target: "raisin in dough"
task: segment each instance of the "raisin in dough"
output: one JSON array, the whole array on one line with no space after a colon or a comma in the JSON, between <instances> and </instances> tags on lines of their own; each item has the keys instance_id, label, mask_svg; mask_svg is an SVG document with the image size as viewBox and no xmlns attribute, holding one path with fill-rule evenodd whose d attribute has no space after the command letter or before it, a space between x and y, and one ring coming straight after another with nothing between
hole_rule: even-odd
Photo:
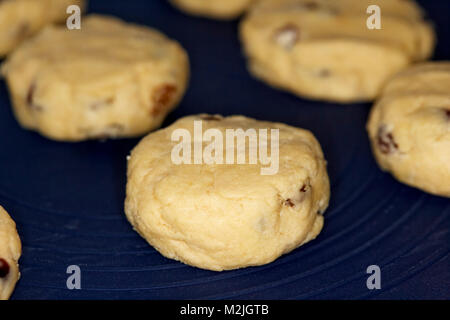
<instances>
[{"instance_id":1,"label":"raisin in dough","mask_svg":"<svg viewBox=\"0 0 450 320\"><path fill-rule=\"evenodd\" d=\"M375 156L382 169L390 172L400 181L433 194L450 197L450 62L437 62L416 65L395 76L387 85L383 92L381 97L372 110L367 127Z\"/></svg>"},{"instance_id":2,"label":"raisin in dough","mask_svg":"<svg viewBox=\"0 0 450 320\"><path fill-rule=\"evenodd\" d=\"M16 116L23 127L37 131L51 139L71 141L139 136L159 126L169 111L173 109L181 98L187 86L189 67L187 54L178 43L169 39L157 31L141 26L126 23L116 18L94 15L83 18L81 30L69 30L65 27L50 26L34 38L25 43L9 57L2 69L8 83Z\"/></svg>"},{"instance_id":3,"label":"raisin in dough","mask_svg":"<svg viewBox=\"0 0 450 320\"><path fill-rule=\"evenodd\" d=\"M82 11L85 5L85 0L2 0L0 3L0 57L6 55L19 45L24 40L35 34L44 27L49 24L65 21L69 16L66 12L69 5L78 5Z\"/></svg>"},{"instance_id":4,"label":"raisin in dough","mask_svg":"<svg viewBox=\"0 0 450 320\"><path fill-rule=\"evenodd\" d=\"M230 19L235 18L242 14L250 5L253 0L170 0L171 3L182 10L190 14L207 17L221 19Z\"/></svg>"},{"instance_id":5,"label":"raisin in dough","mask_svg":"<svg viewBox=\"0 0 450 320\"><path fill-rule=\"evenodd\" d=\"M15 223L4 209L0 205L0 300L5 300L9 298L20 276L18 263L21 253L21 244L19 236L17 232Z\"/></svg>"},{"instance_id":6,"label":"raisin in dough","mask_svg":"<svg viewBox=\"0 0 450 320\"><path fill-rule=\"evenodd\" d=\"M415 2L408 0L262 0L255 5L241 24L240 33L251 73L269 84L308 98L340 102L365 101L375 99L387 78L414 62L426 59L431 55L434 48L435 37L432 27L424 21L422 12ZM366 21L369 16L366 12L368 5L379 4L382 14L382 30L369 30L366 25Z\"/></svg>"},{"instance_id":7,"label":"raisin in dough","mask_svg":"<svg viewBox=\"0 0 450 320\"><path fill-rule=\"evenodd\" d=\"M141 235L164 256L201 268L218 271L266 264L316 237L323 227L323 213L328 205L330 191L326 165L320 145L312 134L308 131L283 124L259 121L241 116L223 117L218 116L201 115L182 118L169 127L150 134L141 141L129 157L125 209L128 220ZM272 175L261 175L261 164L174 164L171 160L171 149L180 142L170 140L175 129L187 129L193 137L193 122L201 119L203 132L211 128L219 130L225 136L226 129L267 129L271 139L270 129L279 129L279 172ZM229 148L235 152L237 143ZM268 143L269 151L273 140ZM204 142L203 148L211 143ZM247 142L246 153L250 147Z\"/></svg>"}]
</instances>

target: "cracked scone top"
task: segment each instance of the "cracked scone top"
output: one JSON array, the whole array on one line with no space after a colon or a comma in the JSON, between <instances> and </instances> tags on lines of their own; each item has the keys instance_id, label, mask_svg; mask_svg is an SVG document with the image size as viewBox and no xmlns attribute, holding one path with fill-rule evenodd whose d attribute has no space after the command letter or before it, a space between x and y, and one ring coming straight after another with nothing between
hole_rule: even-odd
<instances>
[{"instance_id":1,"label":"cracked scone top","mask_svg":"<svg viewBox=\"0 0 450 320\"><path fill-rule=\"evenodd\" d=\"M164 256L201 268L218 271L265 264L315 238L321 231L323 224L323 213L328 205L330 193L326 165L320 145L312 134L308 131L279 123L259 121L241 116L224 117L205 115L184 117L168 127L150 134L142 140L132 152L128 164L128 177L125 210L128 220L141 235ZM268 129L270 139L270 129L279 129L279 168L277 173L272 175L261 175L261 163L255 164L174 164L171 159L172 148L179 143L170 140L175 129L187 129L193 137L194 121L201 121L203 132L209 129L217 129L225 136L225 129L255 129ZM226 146L228 150L236 151L237 143L232 147ZM273 140L269 140L267 145L270 151ZM204 148L211 143L203 141ZM249 146L247 141L246 152Z\"/></svg>"},{"instance_id":2,"label":"cracked scone top","mask_svg":"<svg viewBox=\"0 0 450 320\"><path fill-rule=\"evenodd\" d=\"M0 205L0 300L5 300L9 298L20 276L18 263L21 253L21 243L17 232L15 223L4 209Z\"/></svg>"},{"instance_id":3,"label":"cracked scone top","mask_svg":"<svg viewBox=\"0 0 450 320\"><path fill-rule=\"evenodd\" d=\"M193 15L201 16L219 19L230 19L235 18L242 14L250 5L253 0L170 0L171 3L182 10Z\"/></svg>"},{"instance_id":4,"label":"cracked scone top","mask_svg":"<svg viewBox=\"0 0 450 320\"><path fill-rule=\"evenodd\" d=\"M450 197L450 62L434 62L416 65L402 72L389 81L371 112L367 127L375 157L381 168L392 173L396 178L402 182L434 194Z\"/></svg>"},{"instance_id":5,"label":"cracked scone top","mask_svg":"<svg viewBox=\"0 0 450 320\"><path fill-rule=\"evenodd\" d=\"M252 7L240 27L240 35L248 60L248 65L251 73L269 84L308 98L341 102L348 102L373 100L389 77L414 62L427 59L433 52L435 39L434 32L430 24L423 19L423 13L416 3L410 0L338 0L260 0ZM374 4L380 5L382 30L368 30L366 22L370 15L366 13L367 7Z\"/></svg>"},{"instance_id":6,"label":"cracked scone top","mask_svg":"<svg viewBox=\"0 0 450 320\"><path fill-rule=\"evenodd\" d=\"M2 69L9 87L15 114L22 126L29 129L35 130L52 139L74 141L89 139L97 139L138 136L144 134L160 125L165 117L178 103L185 91L188 82L189 66L187 54L178 43L169 39L158 31L145 27L127 23L115 18L95 15L82 18L82 30L68 30L65 26L57 27L48 27L33 39L29 40L9 56Z\"/></svg>"},{"instance_id":7,"label":"cracked scone top","mask_svg":"<svg viewBox=\"0 0 450 320\"><path fill-rule=\"evenodd\" d=\"M68 6L73 5L77 5L83 10L85 4L85 0L2 0L0 3L0 57L6 55L20 44L24 40L33 35L47 25L52 23L63 22L69 16L66 12Z\"/></svg>"}]
</instances>

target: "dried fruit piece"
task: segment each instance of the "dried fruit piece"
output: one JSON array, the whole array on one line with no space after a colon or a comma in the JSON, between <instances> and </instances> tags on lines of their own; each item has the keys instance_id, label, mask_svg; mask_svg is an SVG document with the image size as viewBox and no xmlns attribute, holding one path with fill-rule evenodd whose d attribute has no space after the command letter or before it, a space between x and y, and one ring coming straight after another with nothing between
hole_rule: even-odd
<instances>
[{"instance_id":1,"label":"dried fruit piece","mask_svg":"<svg viewBox=\"0 0 450 320\"><path fill-rule=\"evenodd\" d=\"M284 203L285 206L293 207L295 206L294 202L290 199L289 198L285 200Z\"/></svg>"},{"instance_id":2,"label":"dried fruit piece","mask_svg":"<svg viewBox=\"0 0 450 320\"><path fill-rule=\"evenodd\" d=\"M5 278L9 273L10 267L8 263L5 259L1 258L0 259L0 278Z\"/></svg>"},{"instance_id":3,"label":"dried fruit piece","mask_svg":"<svg viewBox=\"0 0 450 320\"><path fill-rule=\"evenodd\" d=\"M290 23L278 29L275 33L275 41L281 46L288 50L292 49L298 41L299 39L300 32L298 26L292 23Z\"/></svg>"},{"instance_id":4,"label":"dried fruit piece","mask_svg":"<svg viewBox=\"0 0 450 320\"><path fill-rule=\"evenodd\" d=\"M23 38L30 34L30 27L29 23L25 22L24 22L19 25L18 26L15 31L17 39L18 38Z\"/></svg>"},{"instance_id":5,"label":"dried fruit piece","mask_svg":"<svg viewBox=\"0 0 450 320\"><path fill-rule=\"evenodd\" d=\"M445 110L445 113L447 117L447 120L450 120L450 109L446 109L448 110Z\"/></svg>"},{"instance_id":6,"label":"dried fruit piece","mask_svg":"<svg viewBox=\"0 0 450 320\"><path fill-rule=\"evenodd\" d=\"M307 196L307 193L310 191L311 187L308 180L300 189L300 194L297 200L298 203L303 202Z\"/></svg>"},{"instance_id":7,"label":"dried fruit piece","mask_svg":"<svg viewBox=\"0 0 450 320\"><path fill-rule=\"evenodd\" d=\"M38 111L42 111L44 109L40 106L35 104L34 101L34 96L36 88L36 84L33 82L30 86L26 97L26 101L29 108L32 110Z\"/></svg>"},{"instance_id":8,"label":"dried fruit piece","mask_svg":"<svg viewBox=\"0 0 450 320\"><path fill-rule=\"evenodd\" d=\"M383 125L379 127L377 136L377 140L378 146L381 152L385 154L391 154L397 151L398 149L398 145L395 140L392 133L389 131L385 125Z\"/></svg>"},{"instance_id":9,"label":"dried fruit piece","mask_svg":"<svg viewBox=\"0 0 450 320\"><path fill-rule=\"evenodd\" d=\"M163 110L167 108L171 102L177 90L177 89L174 85L170 84L165 84L156 88L153 92L152 98L154 105L153 109L152 110L152 115L156 116L160 114Z\"/></svg>"},{"instance_id":10,"label":"dried fruit piece","mask_svg":"<svg viewBox=\"0 0 450 320\"><path fill-rule=\"evenodd\" d=\"M316 2L310 1L312 2L308 2L304 4L303 3L303 7L309 10L317 10L319 8L319 4Z\"/></svg>"},{"instance_id":11,"label":"dried fruit piece","mask_svg":"<svg viewBox=\"0 0 450 320\"><path fill-rule=\"evenodd\" d=\"M293 199L289 198L284 201L284 204L285 206L294 207L297 205L295 204L300 204L306 198L307 194L307 193L310 189L310 186L308 181L307 183L303 184L299 191L298 195L296 195Z\"/></svg>"},{"instance_id":12,"label":"dried fruit piece","mask_svg":"<svg viewBox=\"0 0 450 320\"><path fill-rule=\"evenodd\" d=\"M317 76L321 78L325 78L331 76L331 71L328 69L322 69L317 72Z\"/></svg>"},{"instance_id":13,"label":"dried fruit piece","mask_svg":"<svg viewBox=\"0 0 450 320\"><path fill-rule=\"evenodd\" d=\"M28 91L26 99L27 104L30 106L33 104L33 100L35 89L35 85L36 84L32 83L28 90Z\"/></svg>"}]
</instances>

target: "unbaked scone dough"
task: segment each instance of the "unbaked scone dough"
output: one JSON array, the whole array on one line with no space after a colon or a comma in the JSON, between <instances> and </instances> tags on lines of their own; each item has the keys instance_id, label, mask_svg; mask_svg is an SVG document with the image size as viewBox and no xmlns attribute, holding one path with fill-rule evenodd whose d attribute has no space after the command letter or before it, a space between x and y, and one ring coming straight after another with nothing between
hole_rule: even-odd
<instances>
[{"instance_id":1,"label":"unbaked scone dough","mask_svg":"<svg viewBox=\"0 0 450 320\"><path fill-rule=\"evenodd\" d=\"M47 25L53 23L62 22L70 16L66 12L68 6L73 5L78 5L82 11L85 5L85 0L4 0L0 2L0 57L6 55L16 47L24 40L33 35Z\"/></svg>"},{"instance_id":2,"label":"unbaked scone dough","mask_svg":"<svg viewBox=\"0 0 450 320\"><path fill-rule=\"evenodd\" d=\"M253 0L170 0L171 3L182 10L186 12L194 15L207 17L219 19L230 19L235 18L242 14L250 5Z\"/></svg>"},{"instance_id":3,"label":"unbaked scone dough","mask_svg":"<svg viewBox=\"0 0 450 320\"><path fill-rule=\"evenodd\" d=\"M83 18L81 30L69 30L65 27L50 26L35 37L25 43L9 56L2 69L8 83L13 103L15 114L23 127L38 131L45 136L56 140L77 141L87 139L98 139L139 136L159 126L167 114L177 105L185 91L187 85L189 70L188 56L182 47L159 32L145 27L127 23L112 17L94 15Z\"/></svg>"},{"instance_id":4,"label":"unbaked scone dough","mask_svg":"<svg viewBox=\"0 0 450 320\"><path fill-rule=\"evenodd\" d=\"M423 19L423 13L416 3L410 0L262 0L252 7L240 27L240 34L248 60L249 68L252 74L273 86L288 90L298 95L310 98L340 102L367 101L375 98L388 78L413 62L427 59L433 52L435 40L434 32L430 24ZM375 4L381 8L381 30L368 30L366 22L370 15L365 12L369 6Z\"/></svg>"},{"instance_id":5,"label":"unbaked scone dough","mask_svg":"<svg viewBox=\"0 0 450 320\"><path fill-rule=\"evenodd\" d=\"M17 232L15 223L4 209L0 205L0 300L4 300L8 299L13 291L20 276L18 263L21 253L21 244L19 236Z\"/></svg>"},{"instance_id":6,"label":"unbaked scone dough","mask_svg":"<svg viewBox=\"0 0 450 320\"><path fill-rule=\"evenodd\" d=\"M125 206L127 218L138 232L163 255L200 268L218 271L265 264L315 238L323 227L323 213L328 205L330 193L326 165L320 145L313 135L308 131L279 123L259 121L241 116L226 117L206 115L183 117L169 127L150 134L142 140L132 152L128 165L128 177ZM186 129L191 133L193 147L195 138L193 133L194 121L201 121L203 133L209 129L217 129L225 137L225 129L261 130L267 129L268 142L267 147L270 151L273 141L270 129L279 129L279 172L272 175L261 175L262 162L242 164L174 164L171 160L172 149L180 142L171 138L176 129ZM235 152L237 144L224 150ZM211 143L203 141L204 149ZM248 155L249 145L248 141L245 150Z\"/></svg>"},{"instance_id":7,"label":"unbaked scone dough","mask_svg":"<svg viewBox=\"0 0 450 320\"><path fill-rule=\"evenodd\" d=\"M450 62L433 62L414 66L397 75L388 83L379 100L372 109L367 127L375 156L381 168L392 173L400 181L433 194L450 197Z\"/></svg>"}]
</instances>

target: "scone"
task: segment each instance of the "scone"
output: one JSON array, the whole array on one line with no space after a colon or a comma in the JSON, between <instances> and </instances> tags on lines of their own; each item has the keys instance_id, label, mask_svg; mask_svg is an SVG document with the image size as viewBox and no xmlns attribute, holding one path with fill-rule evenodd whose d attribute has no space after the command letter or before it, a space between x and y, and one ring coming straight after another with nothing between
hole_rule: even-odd
<instances>
[{"instance_id":1,"label":"scone","mask_svg":"<svg viewBox=\"0 0 450 320\"><path fill-rule=\"evenodd\" d=\"M53 23L62 22L70 16L66 12L68 6L73 5L78 5L83 11L85 4L85 0L4 0L0 2L0 57L6 55L20 44L24 40L33 35L47 25Z\"/></svg>"},{"instance_id":2,"label":"scone","mask_svg":"<svg viewBox=\"0 0 450 320\"><path fill-rule=\"evenodd\" d=\"M93 15L83 18L81 30L69 30L65 27L49 26L33 39L29 40L9 56L2 70L9 86L15 114L18 120L23 127L40 132L44 136L57 140L74 141L139 136L159 126L167 114L177 105L185 91L188 81L189 67L188 56L182 47L159 32L145 27L127 23L111 17Z\"/></svg>"},{"instance_id":3,"label":"scone","mask_svg":"<svg viewBox=\"0 0 450 320\"><path fill-rule=\"evenodd\" d=\"M278 123L259 121L241 116L226 117L206 115L184 117L168 127L150 134L142 140L132 152L129 160L125 207L126 216L137 232L166 257L200 268L218 271L261 265L269 263L286 253L315 238L321 231L324 220L322 214L328 206L330 192L325 160L319 143L309 131ZM245 147L234 138L216 148L211 147L212 141L223 141L228 134L238 133L240 128L246 142ZM270 173L264 171L269 162L262 155L266 154L263 150L269 151L275 161L278 149L278 169ZM258 150L260 156L258 161L250 161ZM185 161L179 162L174 155L183 155ZM207 158L207 154L219 155L214 160ZM187 140L179 140L180 135L192 137ZM239 161L238 155L245 155L246 161ZM184 152L180 152L180 146L185 146ZM257 146L250 141L259 141Z\"/></svg>"},{"instance_id":4,"label":"scone","mask_svg":"<svg viewBox=\"0 0 450 320\"><path fill-rule=\"evenodd\" d=\"M434 62L417 65L402 72L389 81L380 98L372 109L367 127L372 145L373 152L379 165L382 169L390 172L400 181L433 194L450 197L450 62Z\"/></svg>"},{"instance_id":5,"label":"scone","mask_svg":"<svg viewBox=\"0 0 450 320\"><path fill-rule=\"evenodd\" d=\"M289 91L303 97L344 103L373 100L378 94L388 78L413 62L428 59L434 50L435 36L431 25L424 20L422 11L415 2L408 0L338 0L261 0L252 7L240 27L240 35L248 60L248 67L253 75L269 84ZM381 9L381 30L369 30L366 21L370 15L366 13L367 7L376 3Z\"/></svg>"},{"instance_id":6,"label":"scone","mask_svg":"<svg viewBox=\"0 0 450 320\"><path fill-rule=\"evenodd\" d=\"M169 0L173 5L190 14L194 15L207 17L219 19L232 19L237 17L241 15L250 5L253 0Z\"/></svg>"},{"instance_id":7,"label":"scone","mask_svg":"<svg viewBox=\"0 0 450 320\"><path fill-rule=\"evenodd\" d=\"M21 244L19 236L17 232L15 223L4 209L0 205L0 300L4 300L8 299L13 291L20 276L18 263L21 253Z\"/></svg>"}]
</instances>

